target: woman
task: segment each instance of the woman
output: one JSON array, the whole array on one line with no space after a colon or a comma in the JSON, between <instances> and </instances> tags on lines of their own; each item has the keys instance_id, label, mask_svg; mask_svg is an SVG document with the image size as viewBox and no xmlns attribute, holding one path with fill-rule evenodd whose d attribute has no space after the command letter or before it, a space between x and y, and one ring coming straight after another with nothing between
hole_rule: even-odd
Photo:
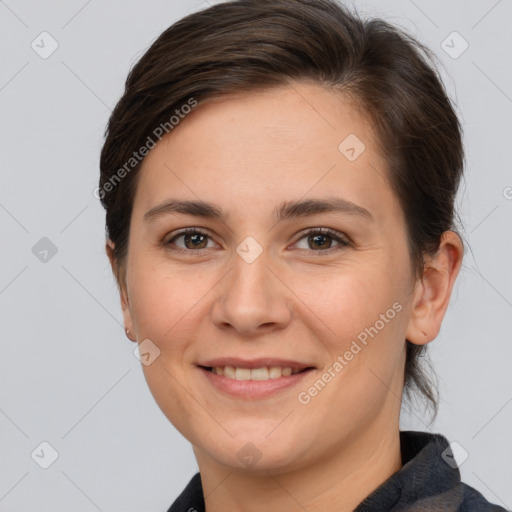
<instances>
[{"instance_id":1,"label":"woman","mask_svg":"<svg viewBox=\"0 0 512 512\"><path fill-rule=\"evenodd\" d=\"M110 119L101 158L100 198L106 210L107 252L118 283L127 336L138 343L145 376L153 396L171 423L191 442L200 469L169 511L280 510L393 511L397 510L500 511L475 490L462 483L447 440L442 435L399 431L401 396L415 389L435 408L435 394L417 359L439 331L463 257L463 242L453 228L454 200L464 164L460 124L424 47L382 20L364 21L330 0L241 0L217 5L182 19L164 32L130 71L125 90Z\"/></svg>"}]
</instances>

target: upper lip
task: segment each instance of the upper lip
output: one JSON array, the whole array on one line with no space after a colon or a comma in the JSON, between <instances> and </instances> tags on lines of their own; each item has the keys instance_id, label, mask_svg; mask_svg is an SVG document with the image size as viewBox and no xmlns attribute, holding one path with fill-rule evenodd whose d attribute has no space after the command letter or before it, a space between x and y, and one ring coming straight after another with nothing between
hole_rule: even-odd
<instances>
[{"instance_id":1,"label":"upper lip","mask_svg":"<svg viewBox=\"0 0 512 512\"><path fill-rule=\"evenodd\" d=\"M283 368L290 367L293 369L300 370L313 367L313 365L303 363L296 361L278 358L266 357L262 357L255 359L243 359L231 357L224 357L203 361L197 364L200 366L207 367L222 367L229 366L241 368L250 368L248 369L267 367L279 367Z\"/></svg>"}]
</instances>

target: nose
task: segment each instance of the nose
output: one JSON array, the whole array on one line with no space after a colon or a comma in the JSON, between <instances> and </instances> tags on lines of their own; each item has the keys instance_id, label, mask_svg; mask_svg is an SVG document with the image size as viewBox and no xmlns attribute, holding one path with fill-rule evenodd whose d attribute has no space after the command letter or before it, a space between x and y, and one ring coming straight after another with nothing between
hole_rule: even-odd
<instances>
[{"instance_id":1,"label":"nose","mask_svg":"<svg viewBox=\"0 0 512 512\"><path fill-rule=\"evenodd\" d=\"M292 316L292 304L293 294L278 275L278 269L274 270L265 251L256 260L249 262L235 253L231 270L215 289L216 294L212 312L212 321L219 329L236 331L240 336L253 337L275 330L283 329L290 323Z\"/></svg>"}]
</instances>

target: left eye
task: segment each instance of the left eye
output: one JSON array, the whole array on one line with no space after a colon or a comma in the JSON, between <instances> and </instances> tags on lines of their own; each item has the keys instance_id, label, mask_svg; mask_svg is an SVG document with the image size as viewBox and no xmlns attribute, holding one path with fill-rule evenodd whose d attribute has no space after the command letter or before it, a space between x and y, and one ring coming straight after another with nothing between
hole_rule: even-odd
<instances>
[{"instance_id":1,"label":"left eye","mask_svg":"<svg viewBox=\"0 0 512 512\"><path fill-rule=\"evenodd\" d=\"M329 229L320 229L309 230L295 245L302 240L306 240L306 247L298 247L301 249L308 249L314 247L321 249L313 252L323 252L332 249L332 242L333 240L337 242L337 247L345 247L349 245L349 242L345 238L334 231Z\"/></svg>"},{"instance_id":2,"label":"left eye","mask_svg":"<svg viewBox=\"0 0 512 512\"><path fill-rule=\"evenodd\" d=\"M342 235L330 229L322 228L309 229L294 245L299 244L302 240L306 241L306 247L298 247L300 250L317 248L313 252L323 253L337 247L340 248L349 246L350 242ZM177 234L167 241L162 244L167 247L176 246L172 250L188 252L202 249L213 248L207 244L209 240L213 242L208 234L194 228L190 228ZM175 243L178 239L183 239L183 245ZM333 247L332 244L333 240L338 244Z\"/></svg>"}]
</instances>

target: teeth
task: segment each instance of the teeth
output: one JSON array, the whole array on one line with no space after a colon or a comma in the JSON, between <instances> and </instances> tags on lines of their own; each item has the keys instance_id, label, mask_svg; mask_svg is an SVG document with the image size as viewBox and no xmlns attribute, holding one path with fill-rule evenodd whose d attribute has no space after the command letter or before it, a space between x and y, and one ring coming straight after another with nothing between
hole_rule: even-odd
<instances>
[{"instance_id":1,"label":"teeth","mask_svg":"<svg viewBox=\"0 0 512 512\"><path fill-rule=\"evenodd\" d=\"M268 380L269 378L269 372L267 368L263 367L264 368L251 369L250 372L250 376L251 380Z\"/></svg>"},{"instance_id":2,"label":"teeth","mask_svg":"<svg viewBox=\"0 0 512 512\"><path fill-rule=\"evenodd\" d=\"M284 376L288 376L296 374L301 371L290 367L265 367L249 369L250 368L237 368L230 366L226 366L224 367L216 367L212 368L212 372L229 378L241 381L250 380L262 380L275 379Z\"/></svg>"},{"instance_id":3,"label":"teeth","mask_svg":"<svg viewBox=\"0 0 512 512\"><path fill-rule=\"evenodd\" d=\"M235 371L235 379L238 380L249 380L251 377L251 370L246 368L236 368Z\"/></svg>"},{"instance_id":4,"label":"teeth","mask_svg":"<svg viewBox=\"0 0 512 512\"><path fill-rule=\"evenodd\" d=\"M269 374L270 378L277 378L281 376L282 374L281 368L279 367L270 367L269 370Z\"/></svg>"},{"instance_id":5,"label":"teeth","mask_svg":"<svg viewBox=\"0 0 512 512\"><path fill-rule=\"evenodd\" d=\"M230 366L225 366L224 369L223 375L229 378L233 379L237 378L235 376L235 368ZM217 368L214 369L217 370ZM221 368L220 368L221 370L223 369Z\"/></svg>"}]
</instances>

